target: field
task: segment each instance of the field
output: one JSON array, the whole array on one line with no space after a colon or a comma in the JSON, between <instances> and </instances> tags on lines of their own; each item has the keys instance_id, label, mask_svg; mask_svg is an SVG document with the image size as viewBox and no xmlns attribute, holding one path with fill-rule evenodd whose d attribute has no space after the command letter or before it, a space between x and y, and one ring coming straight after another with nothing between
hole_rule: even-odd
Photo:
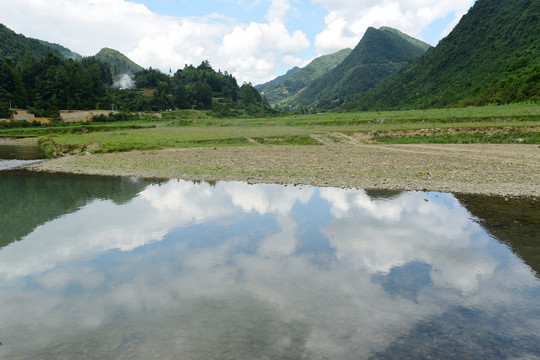
<instances>
[{"instance_id":1,"label":"field","mask_svg":"<svg viewBox=\"0 0 540 360\"><path fill-rule=\"evenodd\" d=\"M540 105L517 105L417 111L338 113L302 115L259 119L216 119L197 111L176 111L155 115L146 115L133 121L75 124L52 127L15 128L0 130L0 136L35 137L48 154L56 159L29 166L32 170L43 171L163 178L176 178L201 181L235 180L252 182L405 190L426 190L533 197L538 200L540 193Z\"/></svg>"},{"instance_id":2,"label":"field","mask_svg":"<svg viewBox=\"0 0 540 360\"><path fill-rule=\"evenodd\" d=\"M202 111L182 110L163 113L158 116L146 115L136 120L100 123L67 124L51 127L45 126L1 129L0 136L37 137L44 148L51 156L82 152L103 153L136 150L153 150L170 148L217 147L269 145L365 144L370 143L390 144L453 143L505 143L540 144L540 104L519 104L513 105L466 108L373 112L332 113L249 119L226 119L210 118Z\"/></svg>"}]
</instances>

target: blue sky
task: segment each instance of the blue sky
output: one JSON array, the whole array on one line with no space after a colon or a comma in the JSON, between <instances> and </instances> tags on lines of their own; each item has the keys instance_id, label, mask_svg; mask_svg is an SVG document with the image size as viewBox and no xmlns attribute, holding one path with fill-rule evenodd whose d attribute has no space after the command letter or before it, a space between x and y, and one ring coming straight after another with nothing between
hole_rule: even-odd
<instances>
[{"instance_id":1,"label":"blue sky","mask_svg":"<svg viewBox=\"0 0 540 360\"><path fill-rule=\"evenodd\" d=\"M175 71L187 64L197 64L207 59L216 70L228 71L241 82L262 83L284 73L294 66L304 66L315 57L335 52L347 47L352 48L359 42L368 27L391 26L434 45L452 29L460 18L473 4L475 0L455 0L451 2L438 0L185 0L53 0L47 2L31 0L0 0L0 22L18 33L60 44L86 56L95 55L102 47L110 47L120 51L142 66Z\"/></svg>"}]
</instances>

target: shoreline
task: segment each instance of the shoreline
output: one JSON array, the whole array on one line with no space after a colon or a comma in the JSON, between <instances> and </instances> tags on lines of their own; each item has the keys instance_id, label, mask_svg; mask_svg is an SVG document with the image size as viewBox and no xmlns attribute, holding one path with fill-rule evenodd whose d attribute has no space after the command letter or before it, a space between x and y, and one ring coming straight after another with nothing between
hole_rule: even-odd
<instances>
[{"instance_id":1,"label":"shoreline","mask_svg":"<svg viewBox=\"0 0 540 360\"><path fill-rule=\"evenodd\" d=\"M540 198L540 149L538 145L458 144L375 145L362 145L268 146L264 145L240 147L186 148L68 156L26 166L27 170L95 175L126 176L146 178L176 178L195 181L242 181L250 183L267 183L347 188L358 188L392 190L412 190Z\"/></svg>"}]
</instances>

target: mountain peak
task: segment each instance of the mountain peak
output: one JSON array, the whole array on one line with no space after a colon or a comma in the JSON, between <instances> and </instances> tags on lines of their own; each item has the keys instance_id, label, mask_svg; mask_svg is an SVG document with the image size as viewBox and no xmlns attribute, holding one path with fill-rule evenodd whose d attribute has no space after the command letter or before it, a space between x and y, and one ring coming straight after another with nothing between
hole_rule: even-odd
<instances>
[{"instance_id":1,"label":"mountain peak","mask_svg":"<svg viewBox=\"0 0 540 360\"><path fill-rule=\"evenodd\" d=\"M478 0L448 36L441 40L434 49L401 71L389 81L358 100L350 108L378 109L383 108L417 108L480 105L491 103L502 103L540 98L540 83L539 79L540 57L540 28L538 24L538 14L540 14L540 2L527 0L506 1L502 0Z\"/></svg>"},{"instance_id":2,"label":"mountain peak","mask_svg":"<svg viewBox=\"0 0 540 360\"><path fill-rule=\"evenodd\" d=\"M113 76L125 74L131 75L143 70L143 68L131 60L120 52L114 49L105 47L100 50L94 57L110 65L111 72Z\"/></svg>"},{"instance_id":3,"label":"mountain peak","mask_svg":"<svg viewBox=\"0 0 540 360\"><path fill-rule=\"evenodd\" d=\"M314 81L298 95L297 106L312 106L316 105L318 109L323 110L333 108L359 94L367 91L396 72L409 61L424 54L429 45L408 36L394 29L389 28L377 29L370 27L357 45L347 57L335 69Z\"/></svg>"}]
</instances>

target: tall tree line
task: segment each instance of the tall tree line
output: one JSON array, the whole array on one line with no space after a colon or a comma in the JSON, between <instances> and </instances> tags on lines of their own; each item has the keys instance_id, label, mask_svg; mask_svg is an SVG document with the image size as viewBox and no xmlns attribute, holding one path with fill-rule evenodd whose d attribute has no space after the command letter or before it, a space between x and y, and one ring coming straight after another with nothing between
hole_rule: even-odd
<instances>
[{"instance_id":1,"label":"tall tree line","mask_svg":"<svg viewBox=\"0 0 540 360\"><path fill-rule=\"evenodd\" d=\"M157 111L177 108L186 109L212 110L216 116L237 116L243 113L252 116L265 115L275 112L266 101L250 83L239 86L232 75L213 70L208 61L203 61L199 66L187 65L172 75L166 75L156 69L144 69L133 76L135 90L115 90L111 88L113 82L108 64L93 57L84 58L80 61L70 59L65 60L51 54L37 61L29 50L15 62L7 56L0 60L0 118L9 116L9 105L15 108L27 108L37 115L50 117L58 114L58 110L87 109L110 109L112 104L123 111Z\"/></svg>"},{"instance_id":2,"label":"tall tree line","mask_svg":"<svg viewBox=\"0 0 540 360\"><path fill-rule=\"evenodd\" d=\"M151 110L156 111L175 108L184 109L212 110L215 116L234 116L240 114L247 114L252 116L272 114L276 112L251 84L245 83L239 87L235 78L226 72L216 71L211 67L208 61L203 61L199 66L187 65L170 76L163 73L156 69L148 68L134 75L135 91L120 91L116 93L117 100L121 107L132 110ZM141 93L143 89L152 89L150 97L148 91Z\"/></svg>"},{"instance_id":3,"label":"tall tree line","mask_svg":"<svg viewBox=\"0 0 540 360\"><path fill-rule=\"evenodd\" d=\"M57 112L61 109L90 109L109 108L112 100L109 88L112 84L112 79L107 65L91 57L83 59L79 62L71 59L65 60L51 54L40 60L36 60L30 52L26 52L16 63L9 56L0 60L0 107L4 113L9 104L15 108L28 108L41 115L48 116Z\"/></svg>"}]
</instances>

